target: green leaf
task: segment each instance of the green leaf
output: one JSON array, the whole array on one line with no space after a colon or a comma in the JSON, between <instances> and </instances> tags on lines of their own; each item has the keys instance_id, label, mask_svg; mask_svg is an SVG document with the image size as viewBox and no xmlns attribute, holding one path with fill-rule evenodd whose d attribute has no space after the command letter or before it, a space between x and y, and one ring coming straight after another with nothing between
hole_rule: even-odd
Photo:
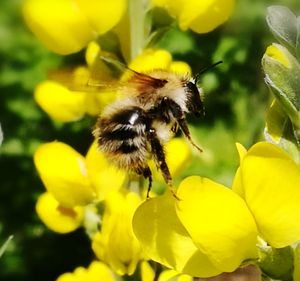
<instances>
[{"instance_id":1,"label":"green leaf","mask_svg":"<svg viewBox=\"0 0 300 281\"><path fill-rule=\"evenodd\" d=\"M10 241L11 241L13 237L11 234L11 237L10 235L0 249L0 259L1 257L4 253L7 248Z\"/></svg>"},{"instance_id":2,"label":"green leaf","mask_svg":"<svg viewBox=\"0 0 300 281\"><path fill-rule=\"evenodd\" d=\"M3 141L3 132L1 126L0 124L0 147Z\"/></svg>"},{"instance_id":3,"label":"green leaf","mask_svg":"<svg viewBox=\"0 0 300 281\"><path fill-rule=\"evenodd\" d=\"M300 281L300 244L299 242L294 250L294 265L293 280L296 281Z\"/></svg>"},{"instance_id":4,"label":"green leaf","mask_svg":"<svg viewBox=\"0 0 300 281\"><path fill-rule=\"evenodd\" d=\"M278 5L268 7L266 20L269 27L274 36L284 45L287 47L292 47L293 51L296 49L297 41L297 19L295 15L286 7Z\"/></svg>"},{"instance_id":5,"label":"green leaf","mask_svg":"<svg viewBox=\"0 0 300 281\"><path fill-rule=\"evenodd\" d=\"M262 272L273 279L277 279L285 281L292 280L292 277L294 265L294 256L292 248L289 246L283 248L277 249L270 247L264 247L260 249L260 258L258 264Z\"/></svg>"}]
</instances>

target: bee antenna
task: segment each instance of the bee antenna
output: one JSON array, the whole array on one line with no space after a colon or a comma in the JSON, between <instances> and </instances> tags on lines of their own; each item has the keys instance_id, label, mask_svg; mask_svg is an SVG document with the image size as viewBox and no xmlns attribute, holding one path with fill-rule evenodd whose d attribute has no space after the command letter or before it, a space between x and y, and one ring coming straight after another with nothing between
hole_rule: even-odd
<instances>
[{"instance_id":1,"label":"bee antenna","mask_svg":"<svg viewBox=\"0 0 300 281\"><path fill-rule=\"evenodd\" d=\"M201 75L211 69L222 63L223 63L223 61L219 61L215 63L214 63L211 65L203 69L198 73L196 75L194 79L195 79L195 84L197 84L197 82L200 76Z\"/></svg>"}]
</instances>

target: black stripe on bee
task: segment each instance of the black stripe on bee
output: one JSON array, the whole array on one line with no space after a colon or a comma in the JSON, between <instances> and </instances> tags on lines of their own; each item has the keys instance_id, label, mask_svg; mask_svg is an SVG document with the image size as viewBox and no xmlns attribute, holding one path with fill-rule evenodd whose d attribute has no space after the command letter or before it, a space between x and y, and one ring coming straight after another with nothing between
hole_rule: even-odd
<instances>
[{"instance_id":1,"label":"black stripe on bee","mask_svg":"<svg viewBox=\"0 0 300 281\"><path fill-rule=\"evenodd\" d=\"M108 140L125 140L132 139L138 136L138 134L136 130L128 128L120 128L113 131L106 131L102 132L101 137L102 138Z\"/></svg>"},{"instance_id":2,"label":"black stripe on bee","mask_svg":"<svg viewBox=\"0 0 300 281\"><path fill-rule=\"evenodd\" d=\"M136 145L127 143L128 142L123 142L116 151L117 152L127 154L134 152L138 150L138 147Z\"/></svg>"},{"instance_id":3,"label":"black stripe on bee","mask_svg":"<svg viewBox=\"0 0 300 281\"><path fill-rule=\"evenodd\" d=\"M125 109L117 113L112 116L111 121L112 122L119 124L127 124L134 125L143 123L143 110L138 107L133 107L129 109Z\"/></svg>"}]
</instances>

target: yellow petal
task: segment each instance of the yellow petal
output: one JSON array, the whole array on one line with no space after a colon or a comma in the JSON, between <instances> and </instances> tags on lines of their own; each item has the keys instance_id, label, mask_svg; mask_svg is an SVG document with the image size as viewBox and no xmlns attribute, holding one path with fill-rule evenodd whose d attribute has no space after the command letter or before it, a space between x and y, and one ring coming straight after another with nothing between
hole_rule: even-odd
<instances>
[{"instance_id":1,"label":"yellow petal","mask_svg":"<svg viewBox=\"0 0 300 281\"><path fill-rule=\"evenodd\" d=\"M88 21L95 31L99 34L103 34L111 29L119 22L126 10L127 6L127 0L109 0L111 1L103 0L74 0L78 5L80 10L85 14Z\"/></svg>"},{"instance_id":2,"label":"yellow petal","mask_svg":"<svg viewBox=\"0 0 300 281\"><path fill-rule=\"evenodd\" d=\"M261 142L254 145L248 152L242 163L241 169L242 175L242 181L245 192L245 199L256 221L259 231L264 239L272 246L279 248L287 246L300 239L300 190L299 186L300 178L300 170L284 151L271 143Z\"/></svg>"},{"instance_id":3,"label":"yellow petal","mask_svg":"<svg viewBox=\"0 0 300 281\"><path fill-rule=\"evenodd\" d=\"M173 61L170 65L169 69L170 71L178 74L187 75L191 75L192 73L191 67L186 63L181 61Z\"/></svg>"},{"instance_id":4,"label":"yellow petal","mask_svg":"<svg viewBox=\"0 0 300 281\"><path fill-rule=\"evenodd\" d=\"M88 268L79 267L74 270L74 272L70 273L65 273L59 276L56 280L57 281L97 281L101 280L110 281L116 281L113 274L109 268L103 263L98 261L93 261Z\"/></svg>"},{"instance_id":5,"label":"yellow petal","mask_svg":"<svg viewBox=\"0 0 300 281\"><path fill-rule=\"evenodd\" d=\"M159 276L158 281L170 281L174 280L179 281L193 281L193 277L188 275L183 274L179 274L179 273L173 270L164 270Z\"/></svg>"},{"instance_id":6,"label":"yellow petal","mask_svg":"<svg viewBox=\"0 0 300 281\"><path fill-rule=\"evenodd\" d=\"M243 198L244 198L244 187L243 189L241 174L240 168L239 166L235 175L232 186L232 190L236 193ZM241 163L247 152L246 148L242 145L240 143L236 143L236 147L239 154L240 162Z\"/></svg>"},{"instance_id":7,"label":"yellow petal","mask_svg":"<svg viewBox=\"0 0 300 281\"><path fill-rule=\"evenodd\" d=\"M93 41L88 44L85 54L85 59L88 65L88 66L92 66L94 64L95 60L96 59L97 59L101 50L101 48L97 41Z\"/></svg>"},{"instance_id":8,"label":"yellow petal","mask_svg":"<svg viewBox=\"0 0 300 281\"><path fill-rule=\"evenodd\" d=\"M69 146L61 142L52 142L41 145L34 154L34 162L40 176L47 190L52 193L56 200L59 201L62 206L67 207L71 207L79 205L85 205L93 201L95 197L95 193L90 184L87 174L86 166L84 157Z\"/></svg>"},{"instance_id":9,"label":"yellow petal","mask_svg":"<svg viewBox=\"0 0 300 281\"><path fill-rule=\"evenodd\" d=\"M139 206L133 218L133 226L134 232L141 244L146 255L151 259L177 271L194 276L203 277L207 277L214 276L221 273L195 245L187 232L180 222L175 211L175 202L176 200L168 191L165 195L148 200Z\"/></svg>"},{"instance_id":10,"label":"yellow petal","mask_svg":"<svg viewBox=\"0 0 300 281\"><path fill-rule=\"evenodd\" d=\"M170 53L166 51L161 49L157 50L151 49L147 49L145 50L129 64L129 68L133 69L133 70L141 72L145 72L150 71L154 69L168 69L172 60L172 57Z\"/></svg>"},{"instance_id":11,"label":"yellow petal","mask_svg":"<svg viewBox=\"0 0 300 281\"><path fill-rule=\"evenodd\" d=\"M170 170L171 175L174 177L178 176L184 169L187 165L189 160L191 159L192 153L191 149L186 140L182 138L174 138L165 145L165 147L166 161ZM164 181L160 171L157 170L153 162L152 161L151 166L154 178L159 180L162 182Z\"/></svg>"},{"instance_id":12,"label":"yellow petal","mask_svg":"<svg viewBox=\"0 0 300 281\"><path fill-rule=\"evenodd\" d=\"M47 48L55 52L63 55L77 52L83 48L94 36L91 28L87 20L73 0L25 0L23 7L23 14L27 24L31 30Z\"/></svg>"},{"instance_id":13,"label":"yellow petal","mask_svg":"<svg viewBox=\"0 0 300 281\"><path fill-rule=\"evenodd\" d=\"M151 266L150 265L147 261L142 261L140 267L141 277L141 281L153 281L155 277L155 273Z\"/></svg>"},{"instance_id":14,"label":"yellow petal","mask_svg":"<svg viewBox=\"0 0 300 281\"><path fill-rule=\"evenodd\" d=\"M135 193L131 192L124 194L120 192L115 192L110 194L106 200L105 212L102 221L102 225L101 232L97 233L93 239L92 248L98 257L109 265L113 270L115 272L120 275L132 275L135 271L137 264L141 257L141 251L140 246L133 234L132 225L132 220L133 214L140 202L140 198Z\"/></svg>"},{"instance_id":15,"label":"yellow petal","mask_svg":"<svg viewBox=\"0 0 300 281\"><path fill-rule=\"evenodd\" d=\"M179 23L180 27L184 30L188 27L194 31L198 33L205 33L209 32L213 30L223 23L228 20L232 13L235 5L235 0L227 0L226 2L222 0L212 0L198 1L189 1L195 3L189 5L179 17Z\"/></svg>"},{"instance_id":16,"label":"yellow petal","mask_svg":"<svg viewBox=\"0 0 300 281\"><path fill-rule=\"evenodd\" d=\"M223 272L231 272L238 268L244 260L256 258L256 254L257 231L255 222L245 202L237 195L229 189L208 179L195 176L191 176L182 181L177 192L177 196L181 199L176 202L176 209L178 217L191 236L194 242L202 252L206 254L211 261L217 268Z\"/></svg>"},{"instance_id":17,"label":"yellow petal","mask_svg":"<svg viewBox=\"0 0 300 281\"><path fill-rule=\"evenodd\" d=\"M101 91L98 93L88 93L86 96L85 104L86 112L87 113L93 116L101 114L101 113L105 107L115 101L119 96L119 95L116 91L112 91L106 90L105 91Z\"/></svg>"},{"instance_id":18,"label":"yellow petal","mask_svg":"<svg viewBox=\"0 0 300 281\"><path fill-rule=\"evenodd\" d=\"M118 190L123 186L127 176L126 172L121 170L117 168L113 165L108 162L104 154L98 150L96 140L91 146L87 154L86 159L86 164L90 180L96 191L98 196L98 200L103 200L111 192Z\"/></svg>"},{"instance_id":19,"label":"yellow petal","mask_svg":"<svg viewBox=\"0 0 300 281\"><path fill-rule=\"evenodd\" d=\"M55 82L50 81L46 81L39 84L36 89L34 95L35 99L39 105L49 116L55 120L65 122L74 121L80 119L84 115L85 109L85 102L86 94L79 92L73 92L69 90L63 86Z\"/></svg>"},{"instance_id":20,"label":"yellow petal","mask_svg":"<svg viewBox=\"0 0 300 281\"><path fill-rule=\"evenodd\" d=\"M184 30L190 28L194 31L200 33L206 33L211 31L227 20L232 13L235 5L235 1L233 0L224 1L220 0L204 0L200 1L194 0L187 1L181 0L152 0L153 4L157 6L165 8L169 12L171 16L175 17L178 21L180 28Z\"/></svg>"},{"instance_id":21,"label":"yellow petal","mask_svg":"<svg viewBox=\"0 0 300 281\"><path fill-rule=\"evenodd\" d=\"M55 199L51 193L46 192L39 196L36 205L36 210L38 215L45 225L51 230L60 233L68 233L73 231L80 227L82 222L83 216L83 207L67 208L60 206L59 202Z\"/></svg>"},{"instance_id":22,"label":"yellow petal","mask_svg":"<svg viewBox=\"0 0 300 281\"><path fill-rule=\"evenodd\" d=\"M269 46L268 46L266 50L265 55L266 55L281 63L281 64L287 68L291 68L291 64L287 55L287 52L285 48L278 44L273 44Z\"/></svg>"}]
</instances>

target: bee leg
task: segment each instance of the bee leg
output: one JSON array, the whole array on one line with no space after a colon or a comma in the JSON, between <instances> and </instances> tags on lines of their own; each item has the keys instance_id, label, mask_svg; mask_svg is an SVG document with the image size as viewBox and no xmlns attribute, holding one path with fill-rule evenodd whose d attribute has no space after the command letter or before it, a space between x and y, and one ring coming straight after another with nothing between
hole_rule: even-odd
<instances>
[{"instance_id":1,"label":"bee leg","mask_svg":"<svg viewBox=\"0 0 300 281\"><path fill-rule=\"evenodd\" d=\"M180 128L185 136L189 141L199 152L203 152L203 151L200 147L195 144L191 138L190 132L183 112L178 104L171 100L166 97L165 96L165 101L169 106L169 108L177 122Z\"/></svg>"},{"instance_id":2,"label":"bee leg","mask_svg":"<svg viewBox=\"0 0 300 281\"><path fill-rule=\"evenodd\" d=\"M147 135L148 137L148 141L150 142L151 150L154 156L154 160L157 166L160 170L162 174L165 181L170 189L170 190L174 197L178 199L172 185L172 178L168 167L165 158L165 154L162 146L157 136L156 131L152 128L150 128Z\"/></svg>"},{"instance_id":3,"label":"bee leg","mask_svg":"<svg viewBox=\"0 0 300 281\"><path fill-rule=\"evenodd\" d=\"M148 179L148 184L147 195L147 199L149 199L149 195L151 190L152 184L152 173L149 167L148 166L144 168L142 174L143 172L143 177L146 179Z\"/></svg>"}]
</instances>

